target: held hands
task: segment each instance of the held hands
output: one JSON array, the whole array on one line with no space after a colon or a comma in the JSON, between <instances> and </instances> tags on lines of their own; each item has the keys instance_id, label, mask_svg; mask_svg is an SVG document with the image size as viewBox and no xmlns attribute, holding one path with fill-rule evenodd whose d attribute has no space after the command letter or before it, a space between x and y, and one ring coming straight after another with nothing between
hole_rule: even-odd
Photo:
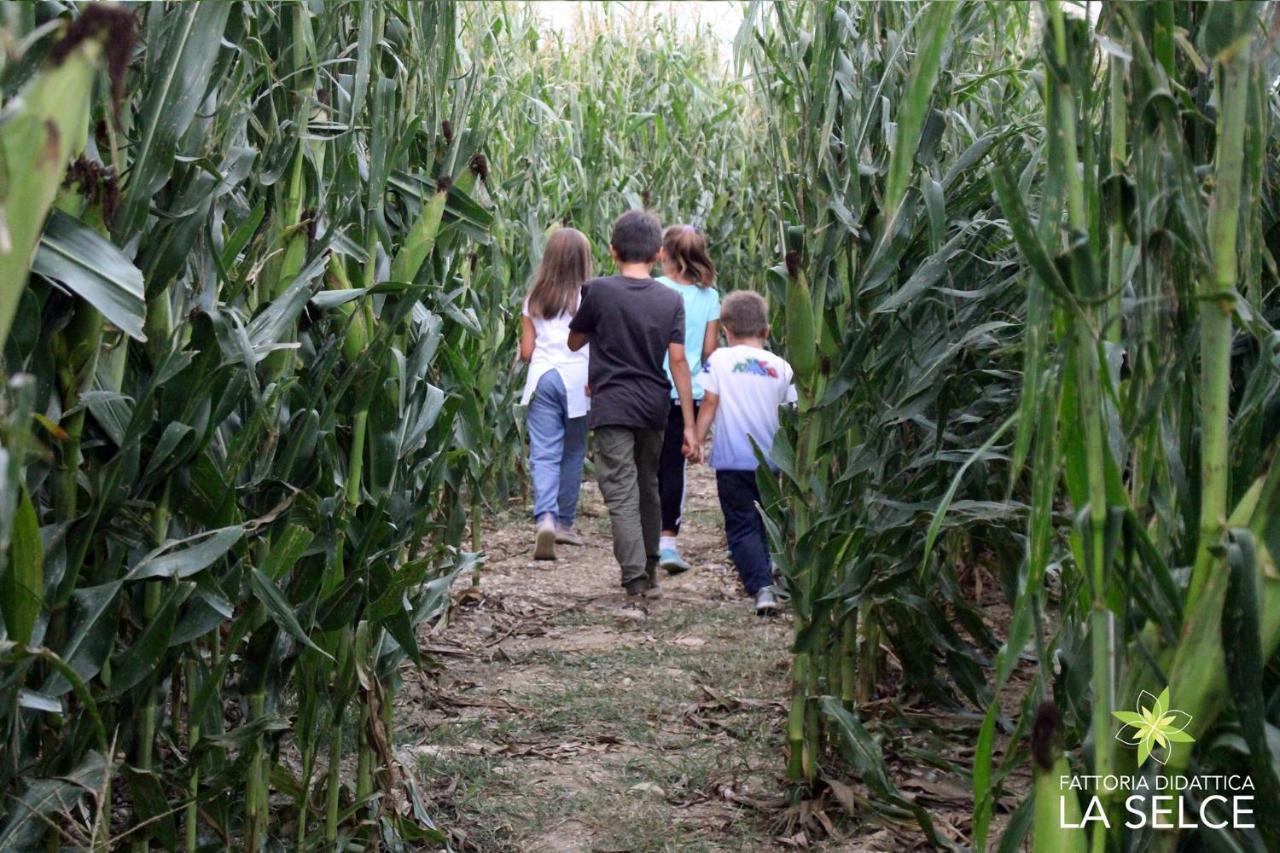
<instances>
[{"instance_id":1,"label":"held hands","mask_svg":"<svg viewBox=\"0 0 1280 853\"><path fill-rule=\"evenodd\" d=\"M689 461L696 464L702 461L703 456L701 443L697 439L696 429L691 426L685 428L683 432L683 439L682 454Z\"/></svg>"}]
</instances>

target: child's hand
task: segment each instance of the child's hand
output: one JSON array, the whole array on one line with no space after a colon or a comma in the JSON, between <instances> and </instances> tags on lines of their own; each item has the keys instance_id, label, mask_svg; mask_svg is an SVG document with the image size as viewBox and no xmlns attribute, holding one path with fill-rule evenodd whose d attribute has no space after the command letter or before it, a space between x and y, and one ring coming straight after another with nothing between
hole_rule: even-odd
<instances>
[{"instance_id":1,"label":"child's hand","mask_svg":"<svg viewBox=\"0 0 1280 853\"><path fill-rule=\"evenodd\" d=\"M701 462L702 456L701 444L697 440L696 430L692 427L689 427L684 430L682 453L687 460L696 464Z\"/></svg>"}]
</instances>

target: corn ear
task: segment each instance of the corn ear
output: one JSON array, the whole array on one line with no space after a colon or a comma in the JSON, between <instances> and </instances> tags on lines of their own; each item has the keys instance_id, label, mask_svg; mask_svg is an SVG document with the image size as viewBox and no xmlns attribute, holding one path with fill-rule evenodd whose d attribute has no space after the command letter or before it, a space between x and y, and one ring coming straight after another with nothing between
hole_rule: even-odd
<instances>
[{"instance_id":1,"label":"corn ear","mask_svg":"<svg viewBox=\"0 0 1280 853\"><path fill-rule=\"evenodd\" d=\"M39 75L20 95L20 112L0 127L0 346L5 341L23 291L34 252L47 215L62 182L70 158L83 149L87 135L91 92L97 71L103 60L103 46L96 35L81 42L56 66Z\"/></svg>"},{"instance_id":2,"label":"corn ear","mask_svg":"<svg viewBox=\"0 0 1280 853\"><path fill-rule=\"evenodd\" d=\"M785 318L787 325L787 358L799 379L808 379L817 369L817 338L811 293L797 252L787 253L786 262L788 277Z\"/></svg>"},{"instance_id":3,"label":"corn ear","mask_svg":"<svg viewBox=\"0 0 1280 853\"><path fill-rule=\"evenodd\" d=\"M343 354L349 362L354 362L367 348L372 328L372 320L367 303L362 300L340 304L337 308L349 320L343 343ZM331 255L329 262L329 267L325 277L326 288L330 290L348 290L352 287L342 259L337 255Z\"/></svg>"},{"instance_id":4,"label":"corn ear","mask_svg":"<svg viewBox=\"0 0 1280 853\"><path fill-rule=\"evenodd\" d=\"M451 180L446 176L441 176L437 181L436 190L407 235L391 266L391 278L395 281L412 282L433 248L440 229Z\"/></svg>"},{"instance_id":5,"label":"corn ear","mask_svg":"<svg viewBox=\"0 0 1280 853\"><path fill-rule=\"evenodd\" d=\"M1082 823L1080 807L1075 791L1070 789L1063 790L1061 780L1071 775L1070 766L1059 744L1060 716L1053 702L1043 702L1037 711L1031 737L1034 773L1033 853L1082 853L1086 848L1086 833L1078 829L1069 829L1065 826L1079 827Z\"/></svg>"},{"instance_id":6,"label":"corn ear","mask_svg":"<svg viewBox=\"0 0 1280 853\"><path fill-rule=\"evenodd\" d=\"M477 181L488 181L488 161L484 154L477 154L471 158L467 167L454 183L456 188L466 195L470 195L475 188Z\"/></svg>"}]
</instances>

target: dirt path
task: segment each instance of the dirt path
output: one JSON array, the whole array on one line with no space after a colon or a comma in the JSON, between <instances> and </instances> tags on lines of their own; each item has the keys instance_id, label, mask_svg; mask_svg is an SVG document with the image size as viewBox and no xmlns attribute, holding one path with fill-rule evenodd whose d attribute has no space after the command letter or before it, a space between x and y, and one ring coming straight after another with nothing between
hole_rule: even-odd
<instances>
[{"instance_id":1,"label":"dirt path","mask_svg":"<svg viewBox=\"0 0 1280 853\"><path fill-rule=\"evenodd\" d=\"M572 850L753 849L770 846L781 777L790 620L756 618L725 554L712 476L699 465L690 480L682 549L694 571L661 580L664 596L643 610L624 600L611 550L607 514L594 482L584 486L581 528L586 547L559 546L558 562L532 562L531 526L515 513L485 535L488 558L478 588L460 589L450 625L423 637L447 666L430 678L408 676L397 713L401 759L430 787L441 822L454 833L455 846L484 850L568 851Z\"/></svg>"},{"instance_id":2,"label":"dirt path","mask_svg":"<svg viewBox=\"0 0 1280 853\"><path fill-rule=\"evenodd\" d=\"M664 597L642 610L624 600L610 549L607 515L594 482L584 486L581 531L588 542L582 549L562 546L556 563L533 562L531 525L514 510L485 533L489 558L477 587L458 587L450 623L425 632L421 641L444 666L428 676L409 669L397 703L397 753L404 767L416 771L433 813L452 834L454 849L542 851L775 850L809 846L803 824L818 821L842 840L821 845L828 850L903 850L919 842L916 827L842 821L837 806L806 803L790 810L782 797L791 620L757 618L727 558L712 474L703 466L691 470L682 550L695 569L679 577L662 579Z\"/></svg>"}]
</instances>

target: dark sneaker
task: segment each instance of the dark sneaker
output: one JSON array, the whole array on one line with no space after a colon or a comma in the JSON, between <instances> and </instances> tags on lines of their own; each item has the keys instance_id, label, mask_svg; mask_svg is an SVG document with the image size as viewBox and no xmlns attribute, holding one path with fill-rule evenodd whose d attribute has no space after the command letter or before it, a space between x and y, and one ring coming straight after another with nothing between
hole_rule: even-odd
<instances>
[{"instance_id":1,"label":"dark sneaker","mask_svg":"<svg viewBox=\"0 0 1280 853\"><path fill-rule=\"evenodd\" d=\"M565 527L557 525L556 532L556 543L574 546L584 546L584 541L578 533L571 527Z\"/></svg>"},{"instance_id":2,"label":"dark sneaker","mask_svg":"<svg viewBox=\"0 0 1280 853\"><path fill-rule=\"evenodd\" d=\"M662 592L657 583L645 578L639 578L624 585L628 599L642 598L651 600L661 598Z\"/></svg>"},{"instance_id":3,"label":"dark sneaker","mask_svg":"<svg viewBox=\"0 0 1280 853\"><path fill-rule=\"evenodd\" d=\"M779 602L774 590L770 585L762 588L756 593L755 602L755 607L757 615L764 616L769 616L777 614L780 608Z\"/></svg>"},{"instance_id":4,"label":"dark sneaker","mask_svg":"<svg viewBox=\"0 0 1280 853\"><path fill-rule=\"evenodd\" d=\"M659 559L659 565L670 575L677 575L690 570L691 566L683 560L677 550L673 549L661 549Z\"/></svg>"},{"instance_id":5,"label":"dark sneaker","mask_svg":"<svg viewBox=\"0 0 1280 853\"><path fill-rule=\"evenodd\" d=\"M555 547L557 536L556 525L552 515L544 515L538 522L536 526L534 560L556 560Z\"/></svg>"}]
</instances>

